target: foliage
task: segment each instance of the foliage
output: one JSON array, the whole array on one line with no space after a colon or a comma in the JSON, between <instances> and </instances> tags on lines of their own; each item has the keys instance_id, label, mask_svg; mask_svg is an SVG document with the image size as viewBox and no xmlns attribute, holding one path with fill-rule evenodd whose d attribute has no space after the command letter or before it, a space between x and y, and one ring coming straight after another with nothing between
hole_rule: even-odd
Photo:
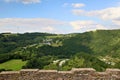
<instances>
[{"instance_id":1,"label":"foliage","mask_svg":"<svg viewBox=\"0 0 120 80\"><path fill-rule=\"evenodd\" d=\"M82 33L63 34L59 34L39 33L30 33L18 34L14 34L8 33L10 34L4 33L0 34L0 63L3 64L3 63L12 59L22 59L23 61L27 61L27 64L23 66L23 68L27 68L52 69L65 70L69 70L73 67L90 67L94 68L99 71L103 71L105 69L109 67L118 68L120 68L119 61L120 63L120 30L96 30L98 31L94 31ZM58 64L53 64L53 61L59 59L70 59L61 67L59 67ZM105 58L106 60L106 56L110 57L112 59L105 61L104 60ZM116 63L114 64L116 65L107 64L110 62ZM101 56L103 60L102 61L100 58Z\"/></svg>"}]
</instances>

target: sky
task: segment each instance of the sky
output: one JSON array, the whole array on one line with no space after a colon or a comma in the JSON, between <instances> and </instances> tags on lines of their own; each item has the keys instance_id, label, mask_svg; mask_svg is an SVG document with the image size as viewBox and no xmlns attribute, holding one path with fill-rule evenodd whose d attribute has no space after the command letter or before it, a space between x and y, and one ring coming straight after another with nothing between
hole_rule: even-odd
<instances>
[{"instance_id":1,"label":"sky","mask_svg":"<svg viewBox=\"0 0 120 80\"><path fill-rule=\"evenodd\" d=\"M111 29L120 29L120 0L0 0L0 33L8 32L15 33L35 32L39 32L56 33L60 34L73 33L80 33L88 31L92 31L104 29L106 30Z\"/></svg>"}]
</instances>

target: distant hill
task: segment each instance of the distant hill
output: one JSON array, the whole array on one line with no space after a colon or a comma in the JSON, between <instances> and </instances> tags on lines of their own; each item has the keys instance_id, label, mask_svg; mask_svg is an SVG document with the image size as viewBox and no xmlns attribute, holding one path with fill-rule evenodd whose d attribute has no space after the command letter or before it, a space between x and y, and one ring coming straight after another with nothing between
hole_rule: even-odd
<instances>
[{"instance_id":1,"label":"distant hill","mask_svg":"<svg viewBox=\"0 0 120 80\"><path fill-rule=\"evenodd\" d=\"M39 33L34 33L14 34L10 33L4 34L0 34L0 63L4 63L6 61L14 59L22 59L23 61L27 61L26 65L23 66L23 68L29 68L52 69L65 70L69 70L73 67L92 67L96 69L97 70L102 71L109 67L118 68L120 68L120 30L95 30L97 31L93 31L82 33L63 34L59 34ZM68 59L61 65L63 66L59 66L60 62L65 60ZM59 61L55 63L53 62L57 60Z\"/></svg>"}]
</instances>

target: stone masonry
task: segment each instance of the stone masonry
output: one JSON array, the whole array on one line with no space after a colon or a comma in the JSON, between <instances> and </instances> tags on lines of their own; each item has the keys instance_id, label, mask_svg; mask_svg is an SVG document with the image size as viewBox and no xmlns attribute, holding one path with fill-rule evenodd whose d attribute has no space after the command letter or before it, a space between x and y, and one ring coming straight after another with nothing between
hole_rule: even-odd
<instances>
[{"instance_id":1,"label":"stone masonry","mask_svg":"<svg viewBox=\"0 0 120 80\"><path fill-rule=\"evenodd\" d=\"M23 69L20 71L9 71L1 72L0 75L0 80L120 80L120 69L106 69L106 71L104 72L97 72L92 68L74 68L70 71L63 71L51 70L47 70L31 69Z\"/></svg>"}]
</instances>

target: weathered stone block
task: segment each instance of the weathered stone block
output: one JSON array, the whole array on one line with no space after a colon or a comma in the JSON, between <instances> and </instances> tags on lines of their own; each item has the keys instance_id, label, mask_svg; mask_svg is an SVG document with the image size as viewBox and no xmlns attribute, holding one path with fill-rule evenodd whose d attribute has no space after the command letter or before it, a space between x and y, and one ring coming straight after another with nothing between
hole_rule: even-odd
<instances>
[{"instance_id":1,"label":"weathered stone block","mask_svg":"<svg viewBox=\"0 0 120 80\"><path fill-rule=\"evenodd\" d=\"M19 76L20 76L20 72L18 71L4 71L6 72L1 72L0 75L0 80L18 80Z\"/></svg>"},{"instance_id":2,"label":"weathered stone block","mask_svg":"<svg viewBox=\"0 0 120 80\"><path fill-rule=\"evenodd\" d=\"M58 75L57 70L40 70L38 74L37 74L39 79L37 80L56 80L57 78L57 73Z\"/></svg>"},{"instance_id":3,"label":"weathered stone block","mask_svg":"<svg viewBox=\"0 0 120 80\"><path fill-rule=\"evenodd\" d=\"M73 80L73 73L70 71L60 71L58 72L58 76L57 80Z\"/></svg>"},{"instance_id":4,"label":"weathered stone block","mask_svg":"<svg viewBox=\"0 0 120 80\"><path fill-rule=\"evenodd\" d=\"M19 80L37 80L36 77L38 76L36 76L39 70L40 69L23 69L20 71L20 75Z\"/></svg>"},{"instance_id":5,"label":"weathered stone block","mask_svg":"<svg viewBox=\"0 0 120 80\"><path fill-rule=\"evenodd\" d=\"M115 79L116 80L120 80L120 69L106 69L106 74L107 72L110 76L110 77Z\"/></svg>"},{"instance_id":6,"label":"weathered stone block","mask_svg":"<svg viewBox=\"0 0 120 80\"><path fill-rule=\"evenodd\" d=\"M92 79L91 75L95 73L95 70L92 68L73 68L72 71L74 73L73 80L88 80Z\"/></svg>"}]
</instances>

